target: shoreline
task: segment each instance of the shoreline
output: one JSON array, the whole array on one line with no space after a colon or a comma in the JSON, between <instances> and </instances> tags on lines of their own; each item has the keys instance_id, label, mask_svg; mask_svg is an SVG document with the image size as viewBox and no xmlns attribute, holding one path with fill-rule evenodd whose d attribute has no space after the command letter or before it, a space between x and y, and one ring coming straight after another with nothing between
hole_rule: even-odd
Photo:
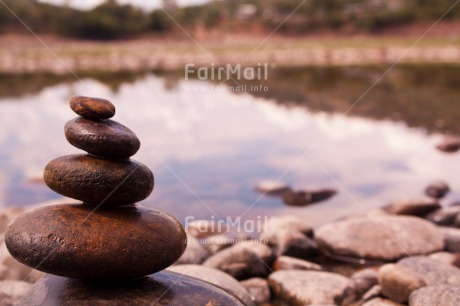
<instances>
[{"instance_id":1,"label":"shoreline","mask_svg":"<svg viewBox=\"0 0 460 306\"><path fill-rule=\"evenodd\" d=\"M460 206L446 206L440 198L428 198L412 201L397 201L359 216L350 216L315 227L293 215L274 216L268 219L257 239L249 237L245 231L234 231L217 226L214 220L194 220L185 226L187 247L178 260L166 270L194 277L223 288L245 302L247 306L304 305L323 303L348 306L403 305L417 306L422 304L414 302L420 299L430 301L434 304L441 301L437 294L432 294L431 290L454 290L452 296L458 299L460 286L459 219ZM6 296L17 302L34 294L45 278L40 278L45 274L15 262L8 264L13 258L5 251L0 258L1 267L0 287L12 284L18 289ZM31 208L12 208L2 212L3 224ZM448 190L441 188L435 189L431 186L428 194L438 196ZM116 302L116 296L110 300ZM400 286L408 289L399 290Z\"/></svg>"},{"instance_id":2,"label":"shoreline","mask_svg":"<svg viewBox=\"0 0 460 306\"><path fill-rule=\"evenodd\" d=\"M243 67L254 67L262 63L282 68L310 66L337 66L411 64L460 64L460 42L455 38L443 38L429 37L413 46L417 39L408 37L379 37L361 36L345 38L341 37L310 38L287 38L275 37L262 44L256 39L242 38L218 41L214 40L201 41L194 43L192 41L151 38L144 38L126 41L96 42L65 40L46 36L42 38L44 45L31 36L20 36L2 35L0 39L0 73L11 74L50 73L59 75L78 72L101 71L109 72L158 70L171 71L184 69L185 65L192 63L197 67L210 67L214 65L235 65L239 64Z\"/></svg>"}]
</instances>

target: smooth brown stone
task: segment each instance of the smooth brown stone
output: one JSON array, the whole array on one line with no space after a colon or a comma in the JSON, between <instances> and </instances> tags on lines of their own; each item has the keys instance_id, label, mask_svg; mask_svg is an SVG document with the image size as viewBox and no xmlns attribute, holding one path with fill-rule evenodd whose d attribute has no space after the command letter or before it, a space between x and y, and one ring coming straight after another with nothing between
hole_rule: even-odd
<instances>
[{"instance_id":1,"label":"smooth brown stone","mask_svg":"<svg viewBox=\"0 0 460 306\"><path fill-rule=\"evenodd\" d=\"M291 206L304 206L324 201L334 196L338 192L333 189L320 189L322 190L308 191L287 191L282 194L282 199L285 204Z\"/></svg>"},{"instance_id":2,"label":"smooth brown stone","mask_svg":"<svg viewBox=\"0 0 460 306\"><path fill-rule=\"evenodd\" d=\"M289 191L291 192L287 192L282 195L282 199L285 204L291 206L305 206L312 203L312 195L309 193L305 191Z\"/></svg>"},{"instance_id":3,"label":"smooth brown stone","mask_svg":"<svg viewBox=\"0 0 460 306\"><path fill-rule=\"evenodd\" d=\"M65 134L66 138L70 144L91 154L98 156L112 158L128 158L136 153L140 147L140 142L136 135L127 127L113 120L106 120L96 121L79 117L67 122L65 126Z\"/></svg>"},{"instance_id":4,"label":"smooth brown stone","mask_svg":"<svg viewBox=\"0 0 460 306\"><path fill-rule=\"evenodd\" d=\"M24 264L44 272L67 277L83 279L125 279L141 277L164 269L174 263L184 252L186 245L186 235L180 223L171 216L161 211L132 206L111 208L100 208L93 212L93 208L87 205L79 204L63 204L59 205L41 207L18 216L8 227L5 234L5 239L8 250L15 259Z\"/></svg>"},{"instance_id":5,"label":"smooth brown stone","mask_svg":"<svg viewBox=\"0 0 460 306\"><path fill-rule=\"evenodd\" d=\"M431 212L441 208L441 206L437 200L429 198L425 199L406 200L389 204L381 208L388 213L394 215L404 215L423 216Z\"/></svg>"},{"instance_id":6,"label":"smooth brown stone","mask_svg":"<svg viewBox=\"0 0 460 306\"><path fill-rule=\"evenodd\" d=\"M149 168L138 162L130 160L108 160L88 155L68 155L53 160L46 165L44 172L44 179L47 185L53 190L62 195L72 198L77 199L89 204L109 206L115 206L131 204L142 200L148 197L153 190L154 178L152 173Z\"/></svg>"},{"instance_id":7,"label":"smooth brown stone","mask_svg":"<svg viewBox=\"0 0 460 306\"><path fill-rule=\"evenodd\" d=\"M109 101L105 99L96 98L81 96L74 96L70 101L70 106L73 111L77 114L86 118L93 119L107 119L113 117L115 114L115 106Z\"/></svg>"},{"instance_id":8,"label":"smooth brown stone","mask_svg":"<svg viewBox=\"0 0 460 306\"><path fill-rule=\"evenodd\" d=\"M456 136L450 136L452 135L444 137L444 138L441 143L440 143L436 146L438 150L442 151L443 152L450 153L457 152L460 148L460 137Z\"/></svg>"},{"instance_id":9,"label":"smooth brown stone","mask_svg":"<svg viewBox=\"0 0 460 306\"><path fill-rule=\"evenodd\" d=\"M440 199L444 197L449 193L450 189L449 185L446 182L442 181L435 181L427 186L425 189L425 194L430 197L437 199Z\"/></svg>"},{"instance_id":10,"label":"smooth brown stone","mask_svg":"<svg viewBox=\"0 0 460 306\"><path fill-rule=\"evenodd\" d=\"M195 278L167 271L163 271L140 279L113 283L82 281L48 275L37 282L21 302L22 306L74 305L83 306L119 305L130 306L138 305L209 306L213 305L224 306L245 306L240 300L222 289Z\"/></svg>"}]
</instances>

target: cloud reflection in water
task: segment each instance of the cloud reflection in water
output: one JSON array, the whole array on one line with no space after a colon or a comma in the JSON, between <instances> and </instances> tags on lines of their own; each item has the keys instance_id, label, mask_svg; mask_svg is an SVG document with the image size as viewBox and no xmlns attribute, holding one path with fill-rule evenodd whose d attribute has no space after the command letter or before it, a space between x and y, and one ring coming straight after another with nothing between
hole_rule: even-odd
<instances>
[{"instance_id":1,"label":"cloud reflection in water","mask_svg":"<svg viewBox=\"0 0 460 306\"><path fill-rule=\"evenodd\" d=\"M238 95L222 91L194 92L185 90L192 85L211 86L197 81L183 81L169 90L165 89L165 80L151 74L142 79L122 85L116 93L101 83L88 78L71 84L61 84L45 88L39 93L19 98L1 99L0 104L1 123L0 136L0 205L25 205L60 197L44 186L30 181L40 176L47 162L56 157L80 152L66 142L63 131L64 123L75 116L66 103L75 94L107 98L115 103L117 110L114 119L126 125L136 133L142 142L141 148L134 158L148 165L154 172L157 181L154 192L144 203L169 211L182 221L188 214L207 219L213 214L203 205L202 200L221 217L238 216L256 201L260 195L251 191L257 180L276 179L289 169L282 179L297 188L315 188L330 187L339 189L339 194L330 201L306 208L284 207L278 199L263 197L248 214L248 218L264 215L291 213L302 216L317 224L346 214L362 212L394 200L422 196L422 191L426 184L435 179L445 179L456 190L456 174L460 172L460 164L453 161L455 157L435 152L434 144L438 136L427 136L423 130L410 128L401 123L382 121L317 112L313 113L302 107L284 107L263 99L244 94ZM181 178L200 198L196 197L177 177ZM306 149L311 151L299 160ZM453 193L451 200L459 194Z\"/></svg>"}]
</instances>

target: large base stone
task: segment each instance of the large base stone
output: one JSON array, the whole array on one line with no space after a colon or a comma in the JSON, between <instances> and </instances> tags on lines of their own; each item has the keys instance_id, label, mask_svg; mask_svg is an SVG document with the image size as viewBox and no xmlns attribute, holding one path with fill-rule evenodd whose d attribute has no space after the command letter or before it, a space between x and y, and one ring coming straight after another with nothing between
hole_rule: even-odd
<instances>
[{"instance_id":1,"label":"large base stone","mask_svg":"<svg viewBox=\"0 0 460 306\"><path fill-rule=\"evenodd\" d=\"M212 305L227 306L244 306L244 304L235 297L223 290L210 284L188 276L171 272L163 271L137 280L114 282L105 282L85 281L66 278L50 275L46 275L38 281L19 304L23 306L74 305L83 306L88 305L95 306L122 305L126 306L133 305L177 305L200 306Z\"/></svg>"}]
</instances>

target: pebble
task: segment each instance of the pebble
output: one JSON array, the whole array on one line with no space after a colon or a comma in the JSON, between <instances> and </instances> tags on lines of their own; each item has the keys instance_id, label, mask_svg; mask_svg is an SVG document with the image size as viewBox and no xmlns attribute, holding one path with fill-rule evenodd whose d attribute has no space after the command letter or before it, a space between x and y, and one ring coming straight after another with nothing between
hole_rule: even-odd
<instances>
[{"instance_id":1,"label":"pebble","mask_svg":"<svg viewBox=\"0 0 460 306\"><path fill-rule=\"evenodd\" d=\"M379 271L379 282L382 287L383 293L394 301L402 303L406 303L410 298L413 291L426 286L451 285L460 286L460 269L441 261L422 256L414 256L402 259L395 264L389 264L382 267Z\"/></svg>"},{"instance_id":2,"label":"pebble","mask_svg":"<svg viewBox=\"0 0 460 306\"><path fill-rule=\"evenodd\" d=\"M447 183L443 181L437 181L428 185L425 190L425 194L430 197L437 199L440 199L446 196L450 190L450 189Z\"/></svg>"},{"instance_id":3,"label":"pebble","mask_svg":"<svg viewBox=\"0 0 460 306\"><path fill-rule=\"evenodd\" d=\"M317 271L322 271L323 269L321 265L308 261L292 257L286 256L278 256L273 265L273 269L274 271L283 270L296 270Z\"/></svg>"},{"instance_id":4,"label":"pebble","mask_svg":"<svg viewBox=\"0 0 460 306\"><path fill-rule=\"evenodd\" d=\"M89 279L112 279L135 278L150 274L164 269L176 261L182 254L186 248L185 234L179 222L168 214L154 209L148 209L137 207L99 208L95 213L90 205L67 205L63 204L38 208L25 213L16 218L8 227L5 236L6 245L9 251L18 261L47 273L74 278Z\"/></svg>"},{"instance_id":5,"label":"pebble","mask_svg":"<svg viewBox=\"0 0 460 306\"><path fill-rule=\"evenodd\" d=\"M130 157L136 153L140 147L140 142L136 135L127 127L113 120L108 120L96 121L80 117L67 122L65 126L65 134L66 138L70 144L91 154L102 157L118 159L125 159Z\"/></svg>"},{"instance_id":6,"label":"pebble","mask_svg":"<svg viewBox=\"0 0 460 306\"><path fill-rule=\"evenodd\" d=\"M312 204L326 200L330 198L336 194L338 190L330 189L320 189L322 190L308 191L291 191L283 193L282 197L283 201L286 205L293 206L304 206Z\"/></svg>"},{"instance_id":7,"label":"pebble","mask_svg":"<svg viewBox=\"0 0 460 306\"><path fill-rule=\"evenodd\" d=\"M460 212L460 206L452 206L450 207L445 207L435 210L428 214L424 216L424 218L436 224L436 225L445 226L451 226L455 225L455 223L456 219Z\"/></svg>"},{"instance_id":8,"label":"pebble","mask_svg":"<svg viewBox=\"0 0 460 306\"><path fill-rule=\"evenodd\" d=\"M460 229L454 228L448 228L440 227L440 229L443 233L445 238L445 250L449 252L456 253L454 252L460 253Z\"/></svg>"},{"instance_id":9,"label":"pebble","mask_svg":"<svg viewBox=\"0 0 460 306\"><path fill-rule=\"evenodd\" d=\"M271 244L275 247L275 253L278 257L284 255L304 259L310 259L319 255L318 245L317 247L316 241L304 235L303 233L295 231L291 231L284 229L282 229L276 232L276 236L275 243Z\"/></svg>"},{"instance_id":10,"label":"pebble","mask_svg":"<svg viewBox=\"0 0 460 306\"><path fill-rule=\"evenodd\" d=\"M428 221L416 217L404 216L379 216L381 217L363 218L353 218L328 224L321 227L315 232L315 238L318 243L319 248L324 252L330 255L360 259L388 261L396 260L404 256L426 254L442 250L444 247L444 236L440 230Z\"/></svg>"},{"instance_id":11,"label":"pebble","mask_svg":"<svg viewBox=\"0 0 460 306\"><path fill-rule=\"evenodd\" d=\"M110 306L122 305L126 306L147 305L178 305L201 306L211 305L226 306L244 306L245 304L236 297L224 290L201 280L167 271L162 271L144 278L125 281L115 282L86 281L70 279L57 276L47 275L37 282L21 302L21 306L75 305Z\"/></svg>"},{"instance_id":12,"label":"pebble","mask_svg":"<svg viewBox=\"0 0 460 306\"><path fill-rule=\"evenodd\" d=\"M47 185L53 190L62 195L82 201L86 203L97 205L114 206L131 204L142 200L148 197L153 190L154 178L152 173L149 168L139 162L128 160L108 160L88 155L70 155L57 158L48 163L44 172L44 179Z\"/></svg>"},{"instance_id":13,"label":"pebble","mask_svg":"<svg viewBox=\"0 0 460 306\"><path fill-rule=\"evenodd\" d=\"M203 264L205 266L221 270L239 280L247 279L253 277L266 277L269 273L267 267L254 253L249 250L245 249L238 250L236 253L231 247L215 254L206 260Z\"/></svg>"},{"instance_id":14,"label":"pebble","mask_svg":"<svg viewBox=\"0 0 460 306\"><path fill-rule=\"evenodd\" d=\"M452 153L458 151L460 148L460 137L454 136L446 136L442 141L441 143L440 143L436 146L438 150L448 153Z\"/></svg>"},{"instance_id":15,"label":"pebble","mask_svg":"<svg viewBox=\"0 0 460 306\"><path fill-rule=\"evenodd\" d=\"M381 267L378 274L379 278L379 282L382 288L382 291L384 295L390 298L390 299L399 303L407 303L409 297L412 292L422 287L425 287L426 285L425 281L420 277L409 269L403 266L394 264L388 264Z\"/></svg>"},{"instance_id":16,"label":"pebble","mask_svg":"<svg viewBox=\"0 0 460 306\"><path fill-rule=\"evenodd\" d=\"M353 282L349 279L343 276L337 274L326 272L309 271L287 270L273 272L269 277L269 284L275 296L279 299L291 305L331 304L336 305L346 304L355 298L353 287Z\"/></svg>"},{"instance_id":17,"label":"pebble","mask_svg":"<svg viewBox=\"0 0 460 306\"><path fill-rule=\"evenodd\" d=\"M423 216L442 207L440 205L436 200L430 199L421 199L419 200L407 200L395 203L390 204L386 206L382 207L382 209L393 215L404 215Z\"/></svg>"},{"instance_id":18,"label":"pebble","mask_svg":"<svg viewBox=\"0 0 460 306\"><path fill-rule=\"evenodd\" d=\"M254 306L254 302L252 297L248 291L235 279L229 275L216 269L211 268L198 265L178 265L167 268L167 270L183 275L185 275L199 279L207 282L217 286L226 290L226 291L239 298L248 306Z\"/></svg>"},{"instance_id":19,"label":"pebble","mask_svg":"<svg viewBox=\"0 0 460 306\"><path fill-rule=\"evenodd\" d=\"M315 203L319 202L324 201L334 196L338 193L338 191L334 189L321 189L319 190L309 191L310 195L311 193L311 198L312 204Z\"/></svg>"},{"instance_id":20,"label":"pebble","mask_svg":"<svg viewBox=\"0 0 460 306\"><path fill-rule=\"evenodd\" d=\"M262 278L252 278L245 280L240 282L240 283L249 293L257 304L269 303L271 296L270 288L267 280Z\"/></svg>"},{"instance_id":21,"label":"pebble","mask_svg":"<svg viewBox=\"0 0 460 306\"><path fill-rule=\"evenodd\" d=\"M253 242L242 242L225 249L209 257L203 264L205 266L218 269L229 274L239 280L255 277L265 277L270 273L269 268L272 264L274 259L272 250L263 244Z\"/></svg>"},{"instance_id":22,"label":"pebble","mask_svg":"<svg viewBox=\"0 0 460 306\"><path fill-rule=\"evenodd\" d=\"M301 206L305 206L312 203L312 196L309 192L303 191L289 191L291 192L287 192L282 195L282 199L285 204L289 206L295 206L299 207Z\"/></svg>"},{"instance_id":23,"label":"pebble","mask_svg":"<svg viewBox=\"0 0 460 306\"><path fill-rule=\"evenodd\" d=\"M456 267L446 263L423 256L415 256L402 259L396 264L407 268L419 277L423 279L428 286L438 285L443 284L460 286L460 269Z\"/></svg>"},{"instance_id":24,"label":"pebble","mask_svg":"<svg viewBox=\"0 0 460 306\"><path fill-rule=\"evenodd\" d=\"M83 117L96 120L99 119L107 119L113 117L115 114L115 106L109 101L105 99L96 98L80 96L74 96L70 101L70 106L73 111L77 114Z\"/></svg>"},{"instance_id":25,"label":"pebble","mask_svg":"<svg viewBox=\"0 0 460 306\"><path fill-rule=\"evenodd\" d=\"M430 305L449 306L456 306L460 305L460 287L458 286L440 285L442 286L430 286L422 288L417 290L412 293L409 299L409 306L426 306Z\"/></svg>"},{"instance_id":26,"label":"pebble","mask_svg":"<svg viewBox=\"0 0 460 306\"><path fill-rule=\"evenodd\" d=\"M355 273L351 276L352 281L353 280L356 293L357 293L358 297L362 297L363 296L370 290L379 283L378 279L378 275L376 271L373 269L368 268L359 271Z\"/></svg>"}]
</instances>

